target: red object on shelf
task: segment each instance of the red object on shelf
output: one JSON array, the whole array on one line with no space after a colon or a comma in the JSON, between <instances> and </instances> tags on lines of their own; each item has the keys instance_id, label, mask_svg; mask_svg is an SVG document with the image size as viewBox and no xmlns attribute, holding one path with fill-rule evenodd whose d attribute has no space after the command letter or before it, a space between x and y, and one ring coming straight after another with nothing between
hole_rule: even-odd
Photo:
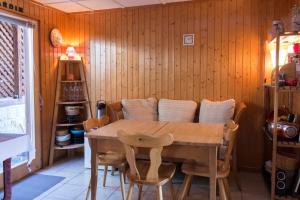
<instances>
[{"instance_id":1,"label":"red object on shelf","mask_svg":"<svg viewBox=\"0 0 300 200\"><path fill-rule=\"evenodd\" d=\"M285 85L288 86L297 86L297 80L293 79L289 79L285 81Z\"/></svg>"},{"instance_id":2,"label":"red object on shelf","mask_svg":"<svg viewBox=\"0 0 300 200\"><path fill-rule=\"evenodd\" d=\"M295 43L293 46L294 53L297 54L299 53L299 43Z\"/></svg>"}]
</instances>

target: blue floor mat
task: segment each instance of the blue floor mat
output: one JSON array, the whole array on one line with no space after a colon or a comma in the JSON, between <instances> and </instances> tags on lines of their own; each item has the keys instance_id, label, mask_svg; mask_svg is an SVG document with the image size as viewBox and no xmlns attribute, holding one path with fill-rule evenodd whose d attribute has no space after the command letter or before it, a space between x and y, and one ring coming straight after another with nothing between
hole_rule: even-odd
<instances>
[{"instance_id":1,"label":"blue floor mat","mask_svg":"<svg viewBox=\"0 0 300 200\"><path fill-rule=\"evenodd\" d=\"M36 173L14 184L12 190L12 200L32 200L48 190L63 180L65 177L54 176L39 174ZM3 190L0 194L0 199L4 198L3 197Z\"/></svg>"}]
</instances>

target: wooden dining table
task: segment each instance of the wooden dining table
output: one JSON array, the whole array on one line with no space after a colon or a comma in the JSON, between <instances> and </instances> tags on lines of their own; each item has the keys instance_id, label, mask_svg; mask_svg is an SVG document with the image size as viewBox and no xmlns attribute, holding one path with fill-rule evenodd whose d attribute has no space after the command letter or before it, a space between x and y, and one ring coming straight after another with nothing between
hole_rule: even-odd
<instances>
[{"instance_id":1,"label":"wooden dining table","mask_svg":"<svg viewBox=\"0 0 300 200\"><path fill-rule=\"evenodd\" d=\"M223 144L224 124L185 123L179 122L140 121L130 120L120 120L100 128L86 134L91 148L91 199L96 200L97 186L98 166L97 157L98 153L104 153L108 151L124 152L123 146L118 139L117 134L118 130L123 130L129 133L141 133L156 136L171 133L174 137L174 143L171 145L164 148L162 154L163 160L174 160L178 161L193 160L204 165L209 166L210 180L210 200L216 200L216 191L217 159L218 147ZM144 152L142 151L138 151L139 154Z\"/></svg>"}]
</instances>

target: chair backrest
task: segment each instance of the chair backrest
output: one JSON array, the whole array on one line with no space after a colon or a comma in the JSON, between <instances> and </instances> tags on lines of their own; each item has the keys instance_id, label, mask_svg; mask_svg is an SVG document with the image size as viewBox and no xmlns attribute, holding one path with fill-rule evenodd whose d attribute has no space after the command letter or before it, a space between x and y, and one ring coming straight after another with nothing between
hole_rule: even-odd
<instances>
[{"instance_id":1,"label":"chair backrest","mask_svg":"<svg viewBox=\"0 0 300 200\"><path fill-rule=\"evenodd\" d=\"M235 123L240 124L240 120L243 113L246 111L247 107L245 103L244 102L240 102L236 104L234 113L234 117L233 119Z\"/></svg>"},{"instance_id":2,"label":"chair backrest","mask_svg":"<svg viewBox=\"0 0 300 200\"><path fill-rule=\"evenodd\" d=\"M147 172L146 177L144 181L154 182L158 181L159 177L158 174L158 170L161 164L161 153L164 147L172 144L174 139L172 134L165 134L161 136L157 137L147 135L143 134L131 134L121 130L118 133L119 140L124 144L126 154L126 158L130 168L128 176L130 180L141 180L140 172L139 172L137 167L135 153L135 149L139 147L142 148L146 148L150 149L150 166Z\"/></svg>"},{"instance_id":3,"label":"chair backrest","mask_svg":"<svg viewBox=\"0 0 300 200\"><path fill-rule=\"evenodd\" d=\"M232 120L228 121L230 122L227 122L226 127L227 127L226 138L228 142L228 145L225 154L224 160L224 164L223 169L228 169L230 166L230 162L234 146L235 146L236 138L238 131L239 125L237 124Z\"/></svg>"},{"instance_id":4,"label":"chair backrest","mask_svg":"<svg viewBox=\"0 0 300 200\"><path fill-rule=\"evenodd\" d=\"M91 118L83 122L83 124L85 132L90 132L91 130L99 128L108 124L109 123L109 119L108 116L105 115L98 119L99 118Z\"/></svg>"},{"instance_id":5,"label":"chair backrest","mask_svg":"<svg viewBox=\"0 0 300 200\"><path fill-rule=\"evenodd\" d=\"M109 104L107 107L107 113L109 117L109 120L111 123L117 121L121 119L124 119L124 116L122 110L122 106L121 102L114 102L116 103Z\"/></svg>"}]
</instances>

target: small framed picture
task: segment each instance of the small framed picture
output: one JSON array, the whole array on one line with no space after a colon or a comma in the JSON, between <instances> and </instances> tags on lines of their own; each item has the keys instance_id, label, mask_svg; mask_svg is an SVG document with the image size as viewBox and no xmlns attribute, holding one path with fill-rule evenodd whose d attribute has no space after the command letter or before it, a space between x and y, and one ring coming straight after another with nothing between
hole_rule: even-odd
<instances>
[{"instance_id":1,"label":"small framed picture","mask_svg":"<svg viewBox=\"0 0 300 200\"><path fill-rule=\"evenodd\" d=\"M184 46L188 45L192 45L193 47L194 43L194 34L183 34L183 44Z\"/></svg>"}]
</instances>

